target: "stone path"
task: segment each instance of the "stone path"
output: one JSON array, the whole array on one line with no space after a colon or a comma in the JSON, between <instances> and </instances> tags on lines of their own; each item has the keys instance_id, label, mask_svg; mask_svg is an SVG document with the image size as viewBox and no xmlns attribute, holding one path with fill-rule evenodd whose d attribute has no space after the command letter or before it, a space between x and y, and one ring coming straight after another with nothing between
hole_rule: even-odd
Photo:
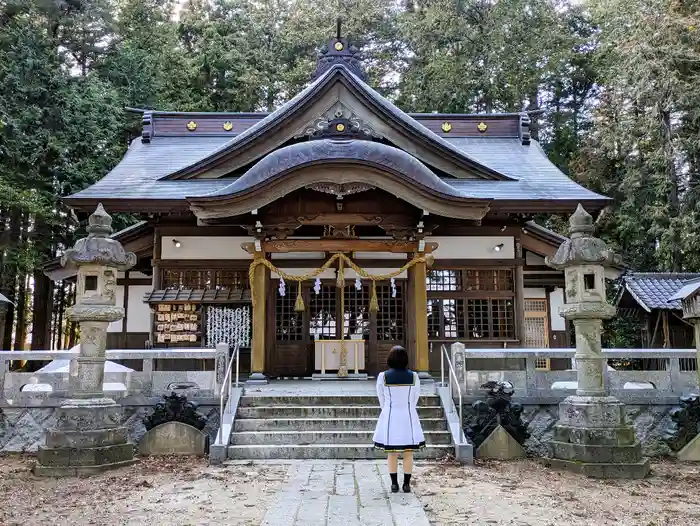
<instances>
[{"instance_id":1,"label":"stone path","mask_svg":"<svg viewBox=\"0 0 700 526\"><path fill-rule=\"evenodd\" d=\"M285 484L275 497L263 520L262 526L430 526L422 505L414 494L393 494L388 491L388 476L384 462L368 461L336 461L311 460L290 463Z\"/></svg>"}]
</instances>

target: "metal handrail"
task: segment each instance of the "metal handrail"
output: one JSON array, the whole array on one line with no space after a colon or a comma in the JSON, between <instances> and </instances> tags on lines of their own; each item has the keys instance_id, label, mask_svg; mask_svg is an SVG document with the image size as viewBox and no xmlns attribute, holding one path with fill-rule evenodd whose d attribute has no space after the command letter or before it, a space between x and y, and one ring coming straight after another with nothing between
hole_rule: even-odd
<instances>
[{"instance_id":1,"label":"metal handrail","mask_svg":"<svg viewBox=\"0 0 700 526\"><path fill-rule=\"evenodd\" d=\"M231 374L234 361L236 365L235 382L235 387L239 388L239 375L240 365L239 361L240 353L240 346L238 342L235 342L234 351L225 373L224 381L220 390L220 410L219 431L217 435L217 443L223 443L223 426L225 402L224 394L226 393L226 400L230 400L232 383Z\"/></svg>"},{"instance_id":2,"label":"metal handrail","mask_svg":"<svg viewBox=\"0 0 700 526\"><path fill-rule=\"evenodd\" d=\"M453 379L458 388L459 415L460 429L460 444L464 437L464 426L462 390L451 360L447 351L446 345L442 344L441 347L441 383L442 387L446 387L445 380L445 360L447 361L448 367L449 389L451 398L452 397L453 387Z\"/></svg>"}]
</instances>

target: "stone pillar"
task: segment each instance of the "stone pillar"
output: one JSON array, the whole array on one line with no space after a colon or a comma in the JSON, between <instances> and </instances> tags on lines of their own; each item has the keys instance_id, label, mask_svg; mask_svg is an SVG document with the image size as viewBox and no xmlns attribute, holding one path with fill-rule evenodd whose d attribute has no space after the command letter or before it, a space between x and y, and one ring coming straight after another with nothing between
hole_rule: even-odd
<instances>
[{"instance_id":1,"label":"stone pillar","mask_svg":"<svg viewBox=\"0 0 700 526\"><path fill-rule=\"evenodd\" d=\"M257 265L254 270L254 287L251 293L253 297L252 330L251 367L251 373L248 383L258 384L263 383L267 383L267 379L264 373L265 371L266 344L265 340L266 328L266 302L269 280L269 271L264 265Z\"/></svg>"},{"instance_id":2,"label":"stone pillar","mask_svg":"<svg viewBox=\"0 0 700 526\"><path fill-rule=\"evenodd\" d=\"M604 269L620 259L600 239L593 237L593 219L580 205L570 219L570 239L564 242L553 257L546 260L548 266L565 272L565 303L560 309L560 314L574 324L576 340L575 364L578 383L576 395L567 397L559 406L559 418L550 447L552 457L547 461L554 467L576 471L592 477L643 478L649 473L649 460L641 457L641 447L635 436L634 428L627 422L624 404L608 394L604 379L607 364L601 349L602 322L615 316L615 308L607 302Z\"/></svg>"},{"instance_id":3,"label":"stone pillar","mask_svg":"<svg viewBox=\"0 0 700 526\"><path fill-rule=\"evenodd\" d=\"M426 283L427 275L427 267L425 262L416 264L408 270L409 276L409 283L412 287L411 294L413 305L411 311L415 313L415 319L408 322L414 321L415 349L415 368L421 379L430 379L428 331L427 322L427 287Z\"/></svg>"},{"instance_id":4,"label":"stone pillar","mask_svg":"<svg viewBox=\"0 0 700 526\"><path fill-rule=\"evenodd\" d=\"M76 303L67 312L68 319L80 325L80 352L71 368L68 396L57 410L56 426L47 430L45 446L40 446L34 472L38 476L71 476L93 474L134 463L133 445L128 442L128 429L121 425L121 408L112 400L103 396L104 371L107 328L109 324L124 318L124 308L116 305L116 288L118 272L127 270L136 264L136 255L126 252L119 242L109 237L112 232L111 219L100 204L88 220L88 237L77 241L74 248L66 250L61 259L62 266L77 268Z\"/></svg>"}]
</instances>

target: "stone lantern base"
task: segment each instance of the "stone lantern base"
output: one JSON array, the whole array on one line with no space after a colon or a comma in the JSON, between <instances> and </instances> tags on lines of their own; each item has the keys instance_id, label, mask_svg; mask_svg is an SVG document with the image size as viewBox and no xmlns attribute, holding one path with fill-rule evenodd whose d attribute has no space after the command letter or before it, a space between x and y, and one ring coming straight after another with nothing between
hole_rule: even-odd
<instances>
[{"instance_id":1,"label":"stone lantern base","mask_svg":"<svg viewBox=\"0 0 700 526\"><path fill-rule=\"evenodd\" d=\"M73 399L65 400L57 411L58 417L56 427L46 431L46 446L39 446L38 462L34 467L34 474L38 476L81 476L97 474L112 469L127 466L136 462L133 444L128 442L128 429L120 424L121 408L112 400L104 398L94 399Z\"/></svg>"},{"instance_id":2,"label":"stone lantern base","mask_svg":"<svg viewBox=\"0 0 700 526\"><path fill-rule=\"evenodd\" d=\"M599 478L621 478L638 479L646 477L650 469L649 459L642 456L640 443L636 439L634 429L627 422L624 404L614 397L578 396L569 396L559 406L559 420L554 430L554 438L549 444L552 458L547 459L547 464L554 468L564 469Z\"/></svg>"}]
</instances>

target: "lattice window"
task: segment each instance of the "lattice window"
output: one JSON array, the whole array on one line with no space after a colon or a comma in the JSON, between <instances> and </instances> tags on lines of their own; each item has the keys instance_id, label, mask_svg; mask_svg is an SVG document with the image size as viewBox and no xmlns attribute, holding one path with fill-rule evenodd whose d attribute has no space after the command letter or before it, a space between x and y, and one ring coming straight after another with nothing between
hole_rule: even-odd
<instances>
[{"instance_id":1,"label":"lattice window","mask_svg":"<svg viewBox=\"0 0 700 526\"><path fill-rule=\"evenodd\" d=\"M209 289L224 290L228 289L245 290L249 289L249 285L247 272L242 270L219 270L183 269L163 269L163 288L168 289Z\"/></svg>"},{"instance_id":2,"label":"lattice window","mask_svg":"<svg viewBox=\"0 0 700 526\"><path fill-rule=\"evenodd\" d=\"M547 303L545 299L524 299L524 308L526 312L547 313Z\"/></svg>"},{"instance_id":3,"label":"lattice window","mask_svg":"<svg viewBox=\"0 0 700 526\"><path fill-rule=\"evenodd\" d=\"M507 298L503 300L490 300L492 315L492 329L491 338L496 339L515 339L514 308L513 301Z\"/></svg>"},{"instance_id":4,"label":"lattice window","mask_svg":"<svg viewBox=\"0 0 700 526\"><path fill-rule=\"evenodd\" d=\"M427 290L432 291L458 291L462 290L462 276L460 270L430 270L428 272L426 282Z\"/></svg>"},{"instance_id":5,"label":"lattice window","mask_svg":"<svg viewBox=\"0 0 700 526\"><path fill-rule=\"evenodd\" d=\"M317 339L336 339L336 289L335 285L322 285L318 295L312 292L309 304L310 322L309 333Z\"/></svg>"},{"instance_id":6,"label":"lattice window","mask_svg":"<svg viewBox=\"0 0 700 526\"><path fill-rule=\"evenodd\" d=\"M440 304L442 300L436 299L428 299L427 310L427 314L428 320L427 320L429 339L440 339L442 334L441 327L441 319L442 317Z\"/></svg>"},{"instance_id":7,"label":"lattice window","mask_svg":"<svg viewBox=\"0 0 700 526\"><path fill-rule=\"evenodd\" d=\"M392 288L390 284L377 284L377 295L379 307L376 324L377 338L380 341L389 341L394 342L403 341L404 337L403 284L396 281L396 297L392 297Z\"/></svg>"},{"instance_id":8,"label":"lattice window","mask_svg":"<svg viewBox=\"0 0 700 526\"><path fill-rule=\"evenodd\" d=\"M218 270L215 274L215 279L214 286L218 289L249 289L249 284L248 275L247 271L237 270Z\"/></svg>"},{"instance_id":9,"label":"lattice window","mask_svg":"<svg viewBox=\"0 0 700 526\"><path fill-rule=\"evenodd\" d=\"M464 338L464 300L460 299L444 299L442 302L443 324L443 338Z\"/></svg>"},{"instance_id":10,"label":"lattice window","mask_svg":"<svg viewBox=\"0 0 700 526\"><path fill-rule=\"evenodd\" d=\"M468 300L467 317L468 332L467 337L470 339L475 339L490 338L489 307L490 300L482 299L476 299L474 300Z\"/></svg>"},{"instance_id":11,"label":"lattice window","mask_svg":"<svg viewBox=\"0 0 700 526\"><path fill-rule=\"evenodd\" d=\"M346 337L349 338L353 335L362 335L363 338L369 338L369 326L370 322L369 315L370 286L363 284L358 291L354 284L344 287L345 296L344 329Z\"/></svg>"},{"instance_id":12,"label":"lattice window","mask_svg":"<svg viewBox=\"0 0 700 526\"><path fill-rule=\"evenodd\" d=\"M513 273L511 269L498 269L496 270L466 270L466 290L471 291L514 291Z\"/></svg>"},{"instance_id":13,"label":"lattice window","mask_svg":"<svg viewBox=\"0 0 700 526\"><path fill-rule=\"evenodd\" d=\"M165 289L201 289L210 288L212 281L212 272L207 270L166 269L163 270L163 284Z\"/></svg>"},{"instance_id":14,"label":"lattice window","mask_svg":"<svg viewBox=\"0 0 700 526\"><path fill-rule=\"evenodd\" d=\"M276 341L299 341L303 339L303 313L295 311L296 294L287 294L283 296L276 295Z\"/></svg>"},{"instance_id":15,"label":"lattice window","mask_svg":"<svg viewBox=\"0 0 700 526\"><path fill-rule=\"evenodd\" d=\"M546 299L524 299L525 314L524 327L524 346L527 348L548 348L548 339L547 335L548 329L547 318L548 316L547 303ZM544 370L549 370L549 360L545 358L536 360L536 368Z\"/></svg>"},{"instance_id":16,"label":"lattice window","mask_svg":"<svg viewBox=\"0 0 700 526\"><path fill-rule=\"evenodd\" d=\"M547 348L546 327L546 320L542 317L526 316L524 321L525 337L524 346L527 348Z\"/></svg>"},{"instance_id":17,"label":"lattice window","mask_svg":"<svg viewBox=\"0 0 700 526\"><path fill-rule=\"evenodd\" d=\"M440 339L449 339L464 338L465 334L464 299L429 299L427 307L428 325L429 338Z\"/></svg>"}]
</instances>

